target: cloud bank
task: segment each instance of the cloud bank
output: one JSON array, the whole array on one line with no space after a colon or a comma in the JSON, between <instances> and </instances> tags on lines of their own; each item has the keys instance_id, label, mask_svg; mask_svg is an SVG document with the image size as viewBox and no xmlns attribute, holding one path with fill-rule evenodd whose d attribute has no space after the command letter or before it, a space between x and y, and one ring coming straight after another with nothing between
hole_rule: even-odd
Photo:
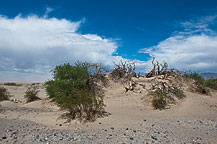
<instances>
[{"instance_id":1,"label":"cloud bank","mask_svg":"<svg viewBox=\"0 0 217 144\"><path fill-rule=\"evenodd\" d=\"M77 32L83 21L74 22L64 19L51 18L47 18L47 14L52 10L49 10L44 17L40 17L33 15L27 17L23 17L19 15L14 18L8 18L4 16L0 16L0 80L3 80L7 78L8 81L13 81L14 77L28 77L28 74L32 76L34 74L38 76L42 75L40 80L44 80L47 74L52 69L57 65L67 62L73 63L78 60L82 61L86 61L96 63L102 63L106 65L113 65L113 61L116 62L120 61L121 57L119 56L112 56L118 47L117 43L114 40L110 39L103 38L95 34L81 34Z\"/></svg>"},{"instance_id":2,"label":"cloud bank","mask_svg":"<svg viewBox=\"0 0 217 144\"><path fill-rule=\"evenodd\" d=\"M207 16L197 20L185 22L180 24L185 28L182 32L176 32L170 37L165 40L160 42L158 45L147 48L142 49L138 52L142 53L146 53L160 61L167 61L170 67L177 68L184 71L189 70L201 72L217 72L217 36L216 32L211 29L212 25L216 24L216 20L217 16Z\"/></svg>"}]
</instances>

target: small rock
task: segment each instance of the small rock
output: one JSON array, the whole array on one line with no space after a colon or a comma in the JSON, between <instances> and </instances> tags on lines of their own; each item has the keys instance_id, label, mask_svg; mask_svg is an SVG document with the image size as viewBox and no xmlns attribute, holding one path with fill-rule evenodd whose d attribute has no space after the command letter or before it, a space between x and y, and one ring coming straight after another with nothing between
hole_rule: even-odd
<instances>
[{"instance_id":1,"label":"small rock","mask_svg":"<svg viewBox=\"0 0 217 144\"><path fill-rule=\"evenodd\" d=\"M36 135L35 138L38 139L39 137L39 135Z\"/></svg>"},{"instance_id":2,"label":"small rock","mask_svg":"<svg viewBox=\"0 0 217 144\"><path fill-rule=\"evenodd\" d=\"M7 139L7 137L5 136L3 136L2 139Z\"/></svg>"},{"instance_id":3,"label":"small rock","mask_svg":"<svg viewBox=\"0 0 217 144\"><path fill-rule=\"evenodd\" d=\"M155 136L151 136L152 139L157 140L157 137Z\"/></svg>"},{"instance_id":4,"label":"small rock","mask_svg":"<svg viewBox=\"0 0 217 144\"><path fill-rule=\"evenodd\" d=\"M136 130L133 130L134 133L136 133Z\"/></svg>"},{"instance_id":5,"label":"small rock","mask_svg":"<svg viewBox=\"0 0 217 144\"><path fill-rule=\"evenodd\" d=\"M132 137L130 137L130 140L134 140L134 138Z\"/></svg>"},{"instance_id":6,"label":"small rock","mask_svg":"<svg viewBox=\"0 0 217 144\"><path fill-rule=\"evenodd\" d=\"M114 127L109 128L112 130L114 130Z\"/></svg>"},{"instance_id":7,"label":"small rock","mask_svg":"<svg viewBox=\"0 0 217 144\"><path fill-rule=\"evenodd\" d=\"M45 137L45 141L48 141L48 137Z\"/></svg>"},{"instance_id":8,"label":"small rock","mask_svg":"<svg viewBox=\"0 0 217 144\"><path fill-rule=\"evenodd\" d=\"M100 125L103 123L99 122Z\"/></svg>"}]
</instances>

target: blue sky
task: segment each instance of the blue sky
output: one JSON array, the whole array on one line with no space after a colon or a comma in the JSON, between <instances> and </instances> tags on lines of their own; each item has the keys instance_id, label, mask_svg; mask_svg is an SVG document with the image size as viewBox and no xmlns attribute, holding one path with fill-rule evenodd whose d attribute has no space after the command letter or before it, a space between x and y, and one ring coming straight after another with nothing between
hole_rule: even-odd
<instances>
[{"instance_id":1,"label":"blue sky","mask_svg":"<svg viewBox=\"0 0 217 144\"><path fill-rule=\"evenodd\" d=\"M150 61L152 55L160 61L167 61L171 67L178 68L182 70L192 70L204 72L216 72L217 68L217 56L214 52L217 50L216 39L217 21L216 17L217 13L217 0L184 0L180 1L170 0L153 0L151 1L145 0L81 0L77 1L73 0L69 1L63 0L39 0L35 1L31 0L21 0L17 1L7 0L0 0L0 13L1 17L0 22L0 43L0 59L2 63L0 70L1 75L0 80L10 80L9 77L16 75L18 81L24 78L29 79L26 75L38 77L43 80L49 77L46 73L56 65L67 61L72 62L78 59L94 62L100 62L110 66L113 61L117 62L121 59L128 61L131 60L135 61L139 70L147 71L150 67ZM70 51L77 51L75 52L69 55ZM78 51L82 51L83 57Z\"/></svg>"}]
</instances>

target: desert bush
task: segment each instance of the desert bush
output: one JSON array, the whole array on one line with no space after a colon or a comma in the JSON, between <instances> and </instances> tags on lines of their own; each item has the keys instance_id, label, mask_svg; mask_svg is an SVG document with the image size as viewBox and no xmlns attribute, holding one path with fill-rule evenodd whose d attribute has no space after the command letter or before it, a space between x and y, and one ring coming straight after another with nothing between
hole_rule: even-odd
<instances>
[{"instance_id":1,"label":"desert bush","mask_svg":"<svg viewBox=\"0 0 217 144\"><path fill-rule=\"evenodd\" d=\"M10 96L8 91L6 91L8 90L3 87L0 87L0 101L7 100L9 99L9 95Z\"/></svg>"},{"instance_id":2,"label":"desert bush","mask_svg":"<svg viewBox=\"0 0 217 144\"><path fill-rule=\"evenodd\" d=\"M160 110L165 108L167 104L166 99L166 93L162 90L158 88L157 90L156 90L152 93L153 97L152 102L152 106L156 109L160 109Z\"/></svg>"},{"instance_id":3,"label":"desert bush","mask_svg":"<svg viewBox=\"0 0 217 144\"><path fill-rule=\"evenodd\" d=\"M149 90L149 95L153 95L152 104L155 109L164 109L167 104L175 104L177 99L181 99L185 98L185 95L182 89L182 85L178 84L180 83L170 84L170 85L166 82L156 80L154 82Z\"/></svg>"},{"instance_id":4,"label":"desert bush","mask_svg":"<svg viewBox=\"0 0 217 144\"><path fill-rule=\"evenodd\" d=\"M101 115L104 109L103 110L104 105L103 100L103 95L95 95L95 93L89 90L85 90L73 89L71 94L67 96L62 96L63 101L62 102L62 107L68 109L73 119L74 118L78 117L79 118L83 118L87 120L95 120L97 115Z\"/></svg>"},{"instance_id":5,"label":"desert bush","mask_svg":"<svg viewBox=\"0 0 217 144\"><path fill-rule=\"evenodd\" d=\"M190 74L187 76L195 80L195 83L194 81L192 88L191 86L192 91L197 92L202 94L206 94L208 95L210 94L210 90L208 88L214 89L217 90L217 79L210 79L206 80L201 76L197 73L195 72Z\"/></svg>"},{"instance_id":6,"label":"desert bush","mask_svg":"<svg viewBox=\"0 0 217 144\"><path fill-rule=\"evenodd\" d=\"M53 80L46 82L46 90L49 97L51 98L63 108L68 110L71 118L83 118L87 120L94 120L97 116L102 114L103 110L104 110L103 95L99 93L99 91L96 92L96 86L91 76L90 71L91 65L88 63L84 63L78 62L74 64L76 65L71 65L68 63L58 66L52 71L54 80Z\"/></svg>"},{"instance_id":7,"label":"desert bush","mask_svg":"<svg viewBox=\"0 0 217 144\"><path fill-rule=\"evenodd\" d=\"M39 91L36 86L31 86L33 87L29 87L26 91L24 96L27 100L27 103L30 102L41 99L37 96Z\"/></svg>"},{"instance_id":8,"label":"desert bush","mask_svg":"<svg viewBox=\"0 0 217 144\"><path fill-rule=\"evenodd\" d=\"M217 90L217 79L207 79L209 80L205 80L204 85L207 87Z\"/></svg>"},{"instance_id":9,"label":"desert bush","mask_svg":"<svg viewBox=\"0 0 217 144\"><path fill-rule=\"evenodd\" d=\"M14 82L6 82L8 83L4 83L4 85L11 86L22 86L22 84L18 84Z\"/></svg>"},{"instance_id":10,"label":"desert bush","mask_svg":"<svg viewBox=\"0 0 217 144\"><path fill-rule=\"evenodd\" d=\"M198 74L199 73L193 72L195 73L190 73L188 76L188 77L193 79L198 83L202 85L204 85L205 80L204 79L203 77Z\"/></svg>"}]
</instances>

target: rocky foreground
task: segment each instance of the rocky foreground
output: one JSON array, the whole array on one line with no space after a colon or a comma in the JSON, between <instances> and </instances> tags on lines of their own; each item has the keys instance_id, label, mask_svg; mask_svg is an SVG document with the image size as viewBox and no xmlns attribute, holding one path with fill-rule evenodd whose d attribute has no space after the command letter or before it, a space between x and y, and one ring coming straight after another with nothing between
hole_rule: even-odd
<instances>
[{"instance_id":1,"label":"rocky foreground","mask_svg":"<svg viewBox=\"0 0 217 144\"><path fill-rule=\"evenodd\" d=\"M217 119L206 117L208 118L200 118L188 120L171 120L149 119L145 119L137 124L131 125L127 127L118 128L114 127L104 128L104 124L99 122L98 125L99 125L97 129L78 129L74 130L56 129L52 129L46 126L32 122L24 120L16 120L18 119L10 120L1 118L0 131L1 143L190 143L194 144L205 143L209 143L213 144L216 143L217 129Z\"/></svg>"}]
</instances>

